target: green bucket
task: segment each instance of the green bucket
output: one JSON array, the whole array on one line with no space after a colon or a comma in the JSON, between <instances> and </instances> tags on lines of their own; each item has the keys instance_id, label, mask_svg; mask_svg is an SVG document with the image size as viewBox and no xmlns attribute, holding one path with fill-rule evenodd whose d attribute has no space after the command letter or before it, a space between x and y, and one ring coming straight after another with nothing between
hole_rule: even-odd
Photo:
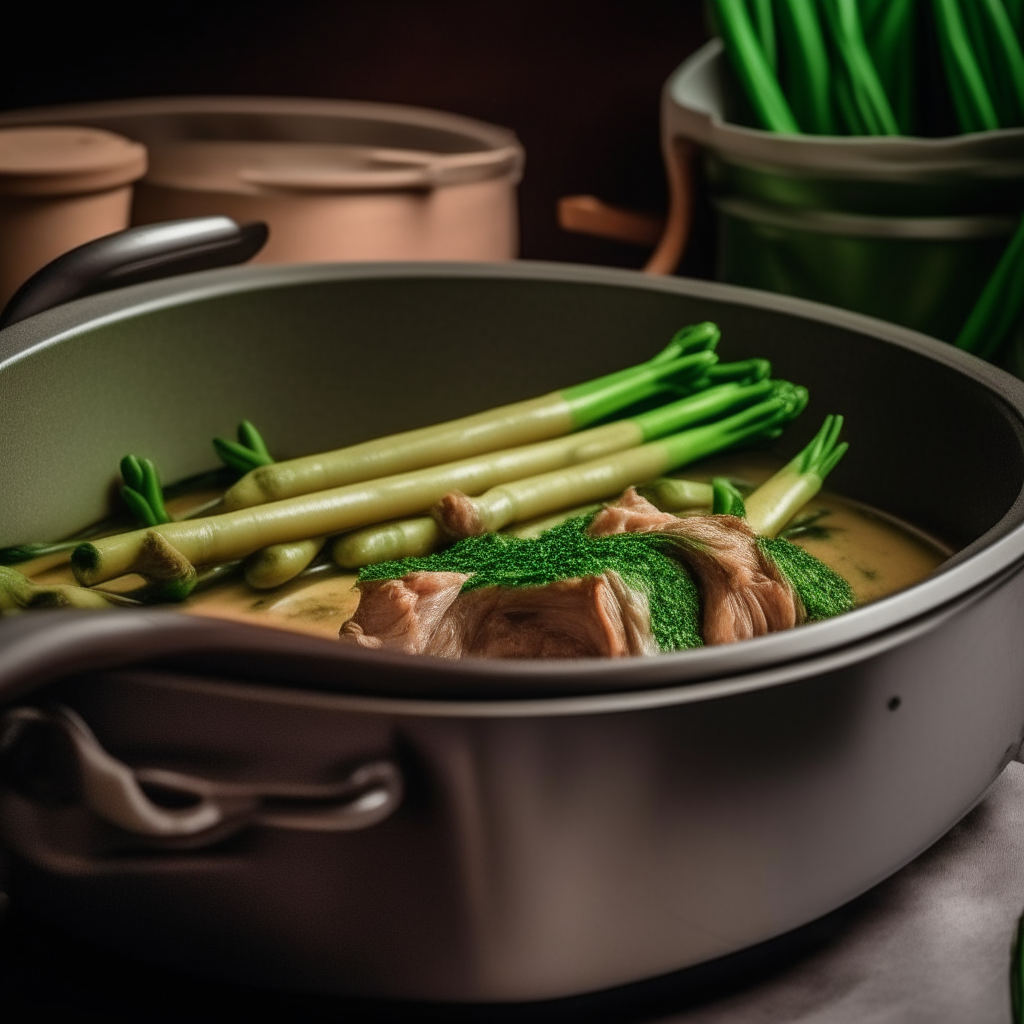
<instances>
[{"instance_id":1,"label":"green bucket","mask_svg":"<svg viewBox=\"0 0 1024 1024\"><path fill-rule=\"evenodd\" d=\"M717 277L723 281L806 298L862 312L950 341L957 335L1020 219L1024 205L1024 129L1011 129L940 138L780 135L728 122L741 103L727 72L721 41L708 42L677 69L664 86L661 127L667 161L680 160L679 140L700 146L718 226Z\"/></svg>"}]
</instances>

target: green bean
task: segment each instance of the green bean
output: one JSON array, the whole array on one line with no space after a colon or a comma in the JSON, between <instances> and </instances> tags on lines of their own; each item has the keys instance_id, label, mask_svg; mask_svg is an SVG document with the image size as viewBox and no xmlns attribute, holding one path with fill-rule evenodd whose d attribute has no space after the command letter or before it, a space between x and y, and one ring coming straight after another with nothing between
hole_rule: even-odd
<instances>
[{"instance_id":1,"label":"green bean","mask_svg":"<svg viewBox=\"0 0 1024 1024\"><path fill-rule=\"evenodd\" d=\"M920 25L916 16L916 0L875 0L869 4L862 4L862 18L865 38L869 52L902 134L913 134L915 127L915 87L916 41Z\"/></svg>"},{"instance_id":2,"label":"green bean","mask_svg":"<svg viewBox=\"0 0 1024 1024\"><path fill-rule=\"evenodd\" d=\"M955 110L961 130L967 132L998 129L999 122L975 54L971 46L960 8L956 0L933 0L940 49Z\"/></svg>"},{"instance_id":3,"label":"green bean","mask_svg":"<svg viewBox=\"0 0 1024 1024\"><path fill-rule=\"evenodd\" d=\"M832 108L830 62L814 0L782 0L778 7L785 91L801 130L819 134L836 134L837 128Z\"/></svg>"},{"instance_id":4,"label":"green bean","mask_svg":"<svg viewBox=\"0 0 1024 1024\"><path fill-rule=\"evenodd\" d=\"M1024 218L1014 234L955 341L956 346L984 358L992 358L1017 324L1024 308Z\"/></svg>"},{"instance_id":5,"label":"green bean","mask_svg":"<svg viewBox=\"0 0 1024 1024\"><path fill-rule=\"evenodd\" d=\"M1014 35L1019 42L1024 34L1024 0L1004 0L1004 4Z\"/></svg>"},{"instance_id":6,"label":"green bean","mask_svg":"<svg viewBox=\"0 0 1024 1024\"><path fill-rule=\"evenodd\" d=\"M970 40L1001 127L1013 127L1021 124L1024 117L1024 59L1011 22L1001 0L970 0L961 7Z\"/></svg>"},{"instance_id":7,"label":"green bean","mask_svg":"<svg viewBox=\"0 0 1024 1024\"><path fill-rule=\"evenodd\" d=\"M750 10L751 19L757 38L766 61L773 74L778 71L778 59L775 27L772 6L772 0L747 0Z\"/></svg>"},{"instance_id":8,"label":"green bean","mask_svg":"<svg viewBox=\"0 0 1024 1024\"><path fill-rule=\"evenodd\" d=\"M745 5L739 0L712 0L712 7L731 63L744 88L747 97L764 128L774 132L799 133L800 129L762 48L750 20Z\"/></svg>"},{"instance_id":9,"label":"green bean","mask_svg":"<svg viewBox=\"0 0 1024 1024\"><path fill-rule=\"evenodd\" d=\"M898 135L899 129L871 58L864 37L856 0L831 0L823 5L825 20L839 56L843 76L849 84L850 96L866 132L873 135Z\"/></svg>"}]
</instances>

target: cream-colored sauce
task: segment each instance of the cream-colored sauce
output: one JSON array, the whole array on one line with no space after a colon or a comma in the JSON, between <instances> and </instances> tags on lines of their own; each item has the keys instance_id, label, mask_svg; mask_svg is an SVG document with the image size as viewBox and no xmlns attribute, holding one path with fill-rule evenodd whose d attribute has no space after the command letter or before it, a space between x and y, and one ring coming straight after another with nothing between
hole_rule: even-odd
<instances>
[{"instance_id":1,"label":"cream-colored sauce","mask_svg":"<svg viewBox=\"0 0 1024 1024\"><path fill-rule=\"evenodd\" d=\"M870 602L908 587L930 575L953 552L949 548L899 520L857 502L823 491L800 512L801 516L823 509L826 513L813 525L824 529L825 537L812 534L792 537L792 542L806 549L849 581L859 604ZM258 591L237 578L195 594L181 607L192 614L249 622L332 638L337 637L341 625L354 613L360 599L354 574L327 567L271 591ZM766 480L780 465L759 455L740 454L707 460L675 475L689 479L706 481L718 474L753 487ZM74 582L68 564L52 565L53 557L20 567L37 582L46 584ZM209 500L210 494L201 494L167 503L173 515L181 515ZM131 590L127 578L109 589Z\"/></svg>"},{"instance_id":2,"label":"cream-colored sauce","mask_svg":"<svg viewBox=\"0 0 1024 1024\"><path fill-rule=\"evenodd\" d=\"M794 521L818 511L826 512L813 524L823 529L827 536L795 535L789 539L822 561L850 583L858 604L864 604L895 593L924 579L954 553L950 547L892 516L824 489L803 508ZM705 482L718 474L753 487L763 482L780 467L778 462L755 454L740 453L705 461L676 476Z\"/></svg>"},{"instance_id":3,"label":"cream-colored sauce","mask_svg":"<svg viewBox=\"0 0 1024 1024\"><path fill-rule=\"evenodd\" d=\"M254 622L269 626L336 638L343 623L354 614L359 601L359 594L355 587L356 575L328 570L326 572L301 578L272 591L258 591L241 581L227 583L195 595L183 606L186 611L201 615Z\"/></svg>"}]
</instances>

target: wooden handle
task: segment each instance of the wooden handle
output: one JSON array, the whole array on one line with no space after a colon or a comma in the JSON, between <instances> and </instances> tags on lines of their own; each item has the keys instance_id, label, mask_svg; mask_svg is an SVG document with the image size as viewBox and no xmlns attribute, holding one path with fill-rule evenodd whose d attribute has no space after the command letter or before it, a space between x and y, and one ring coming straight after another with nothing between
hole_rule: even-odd
<instances>
[{"instance_id":1,"label":"wooden handle","mask_svg":"<svg viewBox=\"0 0 1024 1024\"><path fill-rule=\"evenodd\" d=\"M669 213L666 219L613 206L591 195L566 196L559 199L557 211L559 224L564 230L642 246L657 246L643 269L645 273L665 275L674 273L684 253L692 227L693 203L693 185L692 162L695 146L686 140L677 138L672 142L666 158L669 192Z\"/></svg>"},{"instance_id":2,"label":"wooden handle","mask_svg":"<svg viewBox=\"0 0 1024 1024\"><path fill-rule=\"evenodd\" d=\"M591 195L561 197L558 204L558 223L565 230L642 246L656 246L665 226L662 218L612 206Z\"/></svg>"},{"instance_id":3,"label":"wooden handle","mask_svg":"<svg viewBox=\"0 0 1024 1024\"><path fill-rule=\"evenodd\" d=\"M643 269L645 273L664 275L674 273L684 253L692 227L693 207L693 176L692 167L695 148L688 140L677 138L672 141L666 157L669 191L669 211L664 230L653 254Z\"/></svg>"}]
</instances>

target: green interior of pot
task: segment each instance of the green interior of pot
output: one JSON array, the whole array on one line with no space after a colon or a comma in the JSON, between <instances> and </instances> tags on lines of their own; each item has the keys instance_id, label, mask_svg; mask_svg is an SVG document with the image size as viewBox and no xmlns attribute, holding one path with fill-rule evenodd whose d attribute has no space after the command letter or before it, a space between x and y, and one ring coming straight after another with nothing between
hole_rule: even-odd
<instances>
[{"instance_id":1,"label":"green interior of pot","mask_svg":"<svg viewBox=\"0 0 1024 1024\"><path fill-rule=\"evenodd\" d=\"M933 346L945 358L965 364L975 376L884 339L886 326L866 332L837 312L815 317L722 296L722 291L644 286L626 275L593 281L454 271L359 277L272 268L194 275L175 285L143 286L65 307L72 326L63 336L0 365L0 545L63 536L107 512L119 460L127 451L154 458L168 481L217 465L209 439L230 433L242 417L256 422L279 458L321 450L541 393L647 358L682 324L711 318L722 326L722 358L769 357L778 375L809 387L810 407L776 444L779 455L790 455L812 435L826 413L842 413L851 448L830 482L835 489L898 515L961 547L1018 521L1008 514L1024 485L1024 442L1015 383L980 363ZM81 322L86 312L126 305L124 314L104 322ZM130 302L163 288L164 304L133 309ZM46 327L46 314L23 325L28 337ZM1001 381L1002 397L984 381Z\"/></svg>"}]
</instances>

